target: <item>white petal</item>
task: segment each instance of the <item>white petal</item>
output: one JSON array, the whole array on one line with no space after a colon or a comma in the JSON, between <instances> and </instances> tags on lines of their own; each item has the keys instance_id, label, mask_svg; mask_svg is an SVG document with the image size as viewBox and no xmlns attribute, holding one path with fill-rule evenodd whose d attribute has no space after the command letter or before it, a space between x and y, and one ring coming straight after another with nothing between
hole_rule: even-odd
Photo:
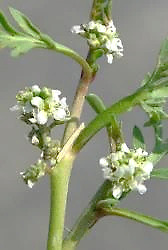
<instances>
[{"instance_id":1,"label":"white petal","mask_svg":"<svg viewBox=\"0 0 168 250\"><path fill-rule=\"evenodd\" d=\"M111 20L108 25L107 27L110 31L111 32L116 32L116 27L114 25L113 21Z\"/></svg>"},{"instance_id":2,"label":"white petal","mask_svg":"<svg viewBox=\"0 0 168 250\"><path fill-rule=\"evenodd\" d=\"M137 168L137 163L132 159L130 159L129 162L129 166L130 174L133 175L135 171L136 166Z\"/></svg>"},{"instance_id":3,"label":"white petal","mask_svg":"<svg viewBox=\"0 0 168 250\"><path fill-rule=\"evenodd\" d=\"M143 152L142 148L138 148L136 151L136 152L140 157L143 153Z\"/></svg>"},{"instance_id":4,"label":"white petal","mask_svg":"<svg viewBox=\"0 0 168 250\"><path fill-rule=\"evenodd\" d=\"M127 143L123 143L121 146L121 151L124 152L129 153L130 151L126 144Z\"/></svg>"},{"instance_id":5,"label":"white petal","mask_svg":"<svg viewBox=\"0 0 168 250\"><path fill-rule=\"evenodd\" d=\"M97 24L97 31L101 33L107 32L106 31L106 26L101 24Z\"/></svg>"},{"instance_id":6,"label":"white petal","mask_svg":"<svg viewBox=\"0 0 168 250\"><path fill-rule=\"evenodd\" d=\"M76 25L71 28L71 32L77 34L86 32L82 29L81 25Z\"/></svg>"},{"instance_id":7,"label":"white petal","mask_svg":"<svg viewBox=\"0 0 168 250\"><path fill-rule=\"evenodd\" d=\"M142 196L144 193L146 193L147 189L145 185L141 184L140 184L136 187L138 191Z\"/></svg>"},{"instance_id":8,"label":"white petal","mask_svg":"<svg viewBox=\"0 0 168 250\"><path fill-rule=\"evenodd\" d=\"M28 180L27 183L28 187L31 188L33 187L35 183L30 180Z\"/></svg>"},{"instance_id":9,"label":"white petal","mask_svg":"<svg viewBox=\"0 0 168 250\"><path fill-rule=\"evenodd\" d=\"M119 58L123 57L123 53L120 51L118 51L114 54Z\"/></svg>"},{"instance_id":10,"label":"white petal","mask_svg":"<svg viewBox=\"0 0 168 250\"><path fill-rule=\"evenodd\" d=\"M14 106L10 108L10 111L13 111L11 112L16 111L20 110L20 106L17 104L18 105L14 105Z\"/></svg>"},{"instance_id":11,"label":"white petal","mask_svg":"<svg viewBox=\"0 0 168 250\"><path fill-rule=\"evenodd\" d=\"M123 190L121 186L114 186L112 190L112 191L114 198L119 199L121 197L122 193Z\"/></svg>"},{"instance_id":12,"label":"white petal","mask_svg":"<svg viewBox=\"0 0 168 250\"><path fill-rule=\"evenodd\" d=\"M52 99L55 101L59 101L59 96L61 93L61 91L57 90L52 90Z\"/></svg>"},{"instance_id":13,"label":"white petal","mask_svg":"<svg viewBox=\"0 0 168 250\"><path fill-rule=\"evenodd\" d=\"M64 108L60 108L54 112L53 115L55 120L61 120L61 121L66 119L66 112Z\"/></svg>"},{"instance_id":14,"label":"white petal","mask_svg":"<svg viewBox=\"0 0 168 250\"><path fill-rule=\"evenodd\" d=\"M37 122L36 118L30 118L29 121L34 124Z\"/></svg>"},{"instance_id":15,"label":"white petal","mask_svg":"<svg viewBox=\"0 0 168 250\"><path fill-rule=\"evenodd\" d=\"M113 60L113 55L111 54L106 54L108 63L111 64L112 64Z\"/></svg>"},{"instance_id":16,"label":"white petal","mask_svg":"<svg viewBox=\"0 0 168 250\"><path fill-rule=\"evenodd\" d=\"M36 135L33 135L32 140L31 141L33 145L38 145L39 144L39 140Z\"/></svg>"},{"instance_id":17,"label":"white petal","mask_svg":"<svg viewBox=\"0 0 168 250\"><path fill-rule=\"evenodd\" d=\"M33 85L32 87L32 91L36 93L37 94L39 94L41 90L39 86L37 85Z\"/></svg>"},{"instance_id":18,"label":"white petal","mask_svg":"<svg viewBox=\"0 0 168 250\"><path fill-rule=\"evenodd\" d=\"M111 40L108 40L105 44L105 46L108 50L113 51L113 45Z\"/></svg>"},{"instance_id":19,"label":"white petal","mask_svg":"<svg viewBox=\"0 0 168 250\"><path fill-rule=\"evenodd\" d=\"M93 20L89 22L87 26L87 28L91 30L95 29L97 25L96 24Z\"/></svg>"},{"instance_id":20,"label":"white petal","mask_svg":"<svg viewBox=\"0 0 168 250\"><path fill-rule=\"evenodd\" d=\"M104 179L111 180L112 180L112 170L111 169L107 167L103 167L102 170L103 171L103 175Z\"/></svg>"},{"instance_id":21,"label":"white petal","mask_svg":"<svg viewBox=\"0 0 168 250\"><path fill-rule=\"evenodd\" d=\"M123 50L123 46L122 42L119 38L115 38L112 40L116 43L118 50L122 50L121 51Z\"/></svg>"},{"instance_id":22,"label":"white petal","mask_svg":"<svg viewBox=\"0 0 168 250\"><path fill-rule=\"evenodd\" d=\"M99 160L99 164L103 167L107 167L109 164L106 158L104 157Z\"/></svg>"},{"instance_id":23,"label":"white petal","mask_svg":"<svg viewBox=\"0 0 168 250\"><path fill-rule=\"evenodd\" d=\"M67 108L66 97L63 97L60 101L60 103L63 108Z\"/></svg>"},{"instance_id":24,"label":"white petal","mask_svg":"<svg viewBox=\"0 0 168 250\"><path fill-rule=\"evenodd\" d=\"M150 175L151 171L153 170L153 166L152 162L147 161L147 163L146 161L143 165L143 169L146 173Z\"/></svg>"},{"instance_id":25,"label":"white petal","mask_svg":"<svg viewBox=\"0 0 168 250\"><path fill-rule=\"evenodd\" d=\"M34 97L33 97L31 101L31 103L34 107L35 106L39 108L42 108L44 104L44 102L42 98L38 96Z\"/></svg>"},{"instance_id":26,"label":"white petal","mask_svg":"<svg viewBox=\"0 0 168 250\"><path fill-rule=\"evenodd\" d=\"M42 110L43 111L38 112L37 117L37 123L41 125L43 125L47 123L48 119L47 112L46 112Z\"/></svg>"}]
</instances>

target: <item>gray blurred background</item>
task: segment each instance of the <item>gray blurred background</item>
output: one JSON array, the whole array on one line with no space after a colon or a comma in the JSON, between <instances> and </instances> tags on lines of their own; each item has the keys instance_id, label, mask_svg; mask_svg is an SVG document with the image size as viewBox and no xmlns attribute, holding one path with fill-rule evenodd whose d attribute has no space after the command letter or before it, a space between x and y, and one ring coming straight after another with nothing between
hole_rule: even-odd
<instances>
[{"instance_id":1,"label":"gray blurred background","mask_svg":"<svg viewBox=\"0 0 168 250\"><path fill-rule=\"evenodd\" d=\"M30 191L19 177L19 172L25 169L39 157L39 153L26 141L26 136L29 130L25 125L16 119L16 114L10 112L9 108L15 104L15 95L17 91L33 84L47 85L52 88L59 88L67 98L70 105L80 73L80 67L70 59L50 51L34 50L23 56L16 59L10 58L8 50L1 50L0 55L0 121L0 137L1 141L0 154L0 164L1 168L0 181L0 249L7 250L46 250L46 244L48 225L49 201L49 185L47 177L43 179ZM101 68L90 90L102 96L108 105L133 91L138 87L146 72L151 71L155 64L156 58L161 42L167 34L168 28L168 0L163 0L113 0L113 19L124 45L124 57L119 60L115 60L112 65L108 65L105 58L100 59ZM52 36L56 41L61 42L80 52L84 57L87 53L87 46L84 40L70 33L71 26L88 21L89 12L92 4L92 0L71 0L67 1L55 0L28 0L1 0L0 8L9 16L7 7L11 6L24 12L37 25L45 32ZM94 250L110 249L115 250L128 250L132 249L141 250L167 250L168 242L167 234L131 221L121 218L113 218L109 217L102 220L93 228L92 232L83 239L78 249L83 250L89 249ZM101 170L98 164L98 160L107 153L107 143L105 132L101 131L87 146L80 154L75 163L70 184L66 223L66 227L70 228L74 222L75 218L79 215L103 180ZM168 182L153 180L147 183L148 191L143 197L134 192L122 202L121 206L135 210L164 219L168 218ZM139 125L143 130L149 151L153 142L152 138L153 132L151 128L142 128L147 115L137 108L122 117L125 135L128 145L132 144L130 138L134 124ZM88 121L95 115L86 103L81 121ZM160 166L167 167L167 158L161 161ZM62 129L58 128L56 135L60 139ZM165 129L165 137L168 130Z\"/></svg>"}]
</instances>

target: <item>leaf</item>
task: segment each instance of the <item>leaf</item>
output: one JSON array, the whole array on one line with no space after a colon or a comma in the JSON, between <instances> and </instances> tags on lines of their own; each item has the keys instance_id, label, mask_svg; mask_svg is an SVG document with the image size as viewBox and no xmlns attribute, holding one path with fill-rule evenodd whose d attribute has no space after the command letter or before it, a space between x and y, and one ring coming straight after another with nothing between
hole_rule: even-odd
<instances>
[{"instance_id":1,"label":"leaf","mask_svg":"<svg viewBox=\"0 0 168 250\"><path fill-rule=\"evenodd\" d=\"M1 11L0 14L0 24L4 30L8 33L12 35L15 35L19 33L9 24L9 23Z\"/></svg>"},{"instance_id":2,"label":"leaf","mask_svg":"<svg viewBox=\"0 0 168 250\"><path fill-rule=\"evenodd\" d=\"M164 179L168 179L168 168L157 168L159 169L154 169L151 174L151 177L154 178Z\"/></svg>"},{"instance_id":3,"label":"leaf","mask_svg":"<svg viewBox=\"0 0 168 250\"><path fill-rule=\"evenodd\" d=\"M162 80L167 77L168 77L168 38L166 38L163 42L161 46L161 47L158 58L157 64L148 82L147 81L147 85L151 85L155 84L155 86L157 82L162 79Z\"/></svg>"},{"instance_id":4,"label":"leaf","mask_svg":"<svg viewBox=\"0 0 168 250\"><path fill-rule=\"evenodd\" d=\"M139 222L147 225L165 232L168 232L168 221L159 220L159 219L149 216L139 213L125 209L109 207L106 207L102 210L108 215L115 215L123 217Z\"/></svg>"},{"instance_id":5,"label":"leaf","mask_svg":"<svg viewBox=\"0 0 168 250\"><path fill-rule=\"evenodd\" d=\"M168 118L168 114L164 111L164 105L166 101L166 98L168 98L168 38L166 38L162 44L161 47L159 55L157 64L152 74L148 74L145 78L142 84L149 94L147 98L141 101L140 106L146 111L149 116L149 121L145 123L145 126L150 126L156 123L161 120L166 119Z\"/></svg>"},{"instance_id":6,"label":"leaf","mask_svg":"<svg viewBox=\"0 0 168 250\"><path fill-rule=\"evenodd\" d=\"M110 20L112 19L111 16L112 4L112 0L94 0L91 12L91 19L96 21L99 20L106 22L108 21L106 20Z\"/></svg>"},{"instance_id":7,"label":"leaf","mask_svg":"<svg viewBox=\"0 0 168 250\"><path fill-rule=\"evenodd\" d=\"M21 54L23 54L29 51L30 49L40 47L44 47L44 45L42 41L40 41L33 39L29 37L19 36L11 36L2 32L0 32L0 46L3 47L8 47L12 49L13 49L11 53L12 56L17 56Z\"/></svg>"},{"instance_id":8,"label":"leaf","mask_svg":"<svg viewBox=\"0 0 168 250\"><path fill-rule=\"evenodd\" d=\"M12 49L11 55L13 56L17 56L25 53L29 51L30 49L35 48L41 48L53 50L57 52L61 53L71 58L81 65L82 66L83 74L83 79L87 81L91 80L92 74L92 70L88 62L81 56L78 53L71 49L61 44L57 43L51 38L47 35L43 33L41 33L39 29L22 13L19 11L12 8L10 8L10 12L13 17L21 29L21 32L19 32L9 24L9 23L5 16L0 12L0 27L2 26L2 30L0 29L0 48L4 48L7 47L11 49Z\"/></svg>"},{"instance_id":9,"label":"leaf","mask_svg":"<svg viewBox=\"0 0 168 250\"><path fill-rule=\"evenodd\" d=\"M134 126L133 131L133 147L137 149L140 148L144 149L146 148L143 135L140 129L136 126Z\"/></svg>"},{"instance_id":10,"label":"leaf","mask_svg":"<svg viewBox=\"0 0 168 250\"><path fill-rule=\"evenodd\" d=\"M17 23L21 28L24 32L34 37L38 37L39 39L40 34L40 30L36 27L32 23L24 14L19 11L15 9L10 7L9 9L11 14Z\"/></svg>"},{"instance_id":11,"label":"leaf","mask_svg":"<svg viewBox=\"0 0 168 250\"><path fill-rule=\"evenodd\" d=\"M96 95L92 93L90 93L86 98L86 99L91 107L92 107L95 112L99 114L99 113L103 112L106 108L103 102L100 97L99 97Z\"/></svg>"}]
</instances>

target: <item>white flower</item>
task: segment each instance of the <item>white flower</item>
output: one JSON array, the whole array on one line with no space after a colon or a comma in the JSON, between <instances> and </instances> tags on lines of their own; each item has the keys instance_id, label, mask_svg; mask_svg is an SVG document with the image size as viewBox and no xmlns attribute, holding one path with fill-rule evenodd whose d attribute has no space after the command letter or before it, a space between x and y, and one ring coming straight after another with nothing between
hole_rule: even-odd
<instances>
[{"instance_id":1,"label":"white flower","mask_svg":"<svg viewBox=\"0 0 168 250\"><path fill-rule=\"evenodd\" d=\"M57 90L52 90L52 99L57 102L59 101L59 96L61 93L61 91Z\"/></svg>"},{"instance_id":2,"label":"white flower","mask_svg":"<svg viewBox=\"0 0 168 250\"><path fill-rule=\"evenodd\" d=\"M106 31L106 26L101 24L97 24L97 31L101 33L105 33Z\"/></svg>"},{"instance_id":3,"label":"white flower","mask_svg":"<svg viewBox=\"0 0 168 250\"><path fill-rule=\"evenodd\" d=\"M142 167L143 167L144 172L148 174L149 176L152 170L153 170L153 166L152 162L147 161L147 162L144 163Z\"/></svg>"},{"instance_id":4,"label":"white flower","mask_svg":"<svg viewBox=\"0 0 168 250\"><path fill-rule=\"evenodd\" d=\"M107 40L106 44L105 45L108 50L112 52L124 51L123 50L123 46L121 40L118 38L114 38L111 40Z\"/></svg>"},{"instance_id":5,"label":"white flower","mask_svg":"<svg viewBox=\"0 0 168 250\"><path fill-rule=\"evenodd\" d=\"M66 119L66 112L64 108L60 108L56 110L53 114L54 119L57 120L61 120L61 121Z\"/></svg>"},{"instance_id":6,"label":"white flower","mask_svg":"<svg viewBox=\"0 0 168 250\"><path fill-rule=\"evenodd\" d=\"M39 144L39 140L36 135L33 135L32 140L31 141L33 145L38 145Z\"/></svg>"},{"instance_id":7,"label":"white flower","mask_svg":"<svg viewBox=\"0 0 168 250\"><path fill-rule=\"evenodd\" d=\"M39 86L38 85L34 85L32 86L32 90L35 94L39 94L41 90Z\"/></svg>"},{"instance_id":8,"label":"white flower","mask_svg":"<svg viewBox=\"0 0 168 250\"><path fill-rule=\"evenodd\" d=\"M137 164L134 159L130 159L129 162L129 166L128 164L130 171L130 173L133 175L135 171L135 169L137 166Z\"/></svg>"},{"instance_id":9,"label":"white flower","mask_svg":"<svg viewBox=\"0 0 168 250\"><path fill-rule=\"evenodd\" d=\"M120 186L114 186L112 190L113 197L117 199L119 199L121 197L123 190L122 191L122 186L118 185Z\"/></svg>"},{"instance_id":10,"label":"white flower","mask_svg":"<svg viewBox=\"0 0 168 250\"><path fill-rule=\"evenodd\" d=\"M123 53L120 51L118 51L114 54L119 58L123 56Z\"/></svg>"},{"instance_id":11,"label":"white flower","mask_svg":"<svg viewBox=\"0 0 168 250\"><path fill-rule=\"evenodd\" d=\"M110 168L104 167L102 168L103 174L104 179L111 180L112 180L112 170Z\"/></svg>"},{"instance_id":12,"label":"white flower","mask_svg":"<svg viewBox=\"0 0 168 250\"><path fill-rule=\"evenodd\" d=\"M33 187L35 183L30 180L28 180L27 183L28 187L31 188Z\"/></svg>"},{"instance_id":13,"label":"white flower","mask_svg":"<svg viewBox=\"0 0 168 250\"><path fill-rule=\"evenodd\" d=\"M116 31L116 27L114 25L113 21L111 20L108 25L107 28L107 32L110 32L115 33Z\"/></svg>"},{"instance_id":14,"label":"white flower","mask_svg":"<svg viewBox=\"0 0 168 250\"><path fill-rule=\"evenodd\" d=\"M96 28L97 26L95 22L95 20L94 22L93 20L89 22L87 26L88 29L92 30Z\"/></svg>"},{"instance_id":15,"label":"white flower","mask_svg":"<svg viewBox=\"0 0 168 250\"><path fill-rule=\"evenodd\" d=\"M108 50L112 52L112 51L116 51L116 45L113 40L111 41L112 40L107 40L106 44L105 45Z\"/></svg>"},{"instance_id":16,"label":"white flower","mask_svg":"<svg viewBox=\"0 0 168 250\"><path fill-rule=\"evenodd\" d=\"M144 194L147 190L146 186L144 185L144 181L150 178L150 175L153 168L153 166L152 162L148 161L147 157L148 153L142 149L141 148L137 149L129 149L125 143L124 143L120 145L120 151L118 151L100 159L99 163L102 167L103 174L104 178L110 180L112 183L112 191L114 198L119 199L121 196L123 192L128 192L131 190L137 190L140 194Z\"/></svg>"},{"instance_id":17,"label":"white flower","mask_svg":"<svg viewBox=\"0 0 168 250\"><path fill-rule=\"evenodd\" d=\"M136 188L141 195L144 195L142 194L146 193L147 189L145 185L141 184L138 184Z\"/></svg>"},{"instance_id":18,"label":"white flower","mask_svg":"<svg viewBox=\"0 0 168 250\"><path fill-rule=\"evenodd\" d=\"M121 150L122 152L126 152L126 153L130 152L130 151L126 144L124 143L122 144L121 145Z\"/></svg>"},{"instance_id":19,"label":"white flower","mask_svg":"<svg viewBox=\"0 0 168 250\"><path fill-rule=\"evenodd\" d=\"M107 56L107 60L109 64L112 64L113 60L113 55L108 53L105 55Z\"/></svg>"},{"instance_id":20,"label":"white flower","mask_svg":"<svg viewBox=\"0 0 168 250\"><path fill-rule=\"evenodd\" d=\"M37 117L36 120L37 118L37 123L41 125L43 125L47 123L48 119L47 112L46 112L43 110L41 110L41 111L37 113Z\"/></svg>"},{"instance_id":21,"label":"white flower","mask_svg":"<svg viewBox=\"0 0 168 250\"><path fill-rule=\"evenodd\" d=\"M84 33L85 32L82 27L81 25L76 25L71 28L71 32L77 34Z\"/></svg>"},{"instance_id":22,"label":"white flower","mask_svg":"<svg viewBox=\"0 0 168 250\"><path fill-rule=\"evenodd\" d=\"M68 107L66 101L66 97L63 97L60 101L60 103L63 108L67 108Z\"/></svg>"},{"instance_id":23,"label":"white flower","mask_svg":"<svg viewBox=\"0 0 168 250\"><path fill-rule=\"evenodd\" d=\"M44 102L42 98L38 96L34 97L33 97L31 101L31 103L34 107L35 106L40 109L44 106Z\"/></svg>"},{"instance_id":24,"label":"white flower","mask_svg":"<svg viewBox=\"0 0 168 250\"><path fill-rule=\"evenodd\" d=\"M99 160L99 164L103 167L107 167L109 164L106 158L104 157Z\"/></svg>"},{"instance_id":25,"label":"white flower","mask_svg":"<svg viewBox=\"0 0 168 250\"><path fill-rule=\"evenodd\" d=\"M29 121L33 124L35 124L37 122L36 118L29 118Z\"/></svg>"}]
</instances>

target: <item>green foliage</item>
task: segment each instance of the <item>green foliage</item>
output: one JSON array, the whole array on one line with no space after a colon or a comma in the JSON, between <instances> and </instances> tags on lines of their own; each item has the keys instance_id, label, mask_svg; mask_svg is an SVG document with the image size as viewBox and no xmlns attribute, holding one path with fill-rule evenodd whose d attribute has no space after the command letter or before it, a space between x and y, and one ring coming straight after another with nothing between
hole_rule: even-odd
<instances>
[{"instance_id":1,"label":"green foliage","mask_svg":"<svg viewBox=\"0 0 168 250\"><path fill-rule=\"evenodd\" d=\"M142 83L142 86L148 91L148 95L146 99L145 99L140 102L141 106L149 116L149 121L145 123L146 126L150 126L156 123L161 120L166 119L168 118L168 114L164 111L164 105L166 101L166 98L168 98L168 38L166 38L161 47L159 55L157 64L152 74L148 73Z\"/></svg>"},{"instance_id":2,"label":"green foliage","mask_svg":"<svg viewBox=\"0 0 168 250\"><path fill-rule=\"evenodd\" d=\"M101 200L98 202L96 207L99 208L103 208L101 207L106 208L104 207L110 208L117 205L119 202L120 201L112 198L107 198L109 199Z\"/></svg>"},{"instance_id":3,"label":"green foliage","mask_svg":"<svg viewBox=\"0 0 168 250\"><path fill-rule=\"evenodd\" d=\"M103 208L102 208L105 214L106 213L108 215L115 215L127 218L147 225L158 229L162 231L168 232L168 221L159 220L159 219L139 213L125 209L110 207L111 206L107 206Z\"/></svg>"},{"instance_id":4,"label":"green foliage","mask_svg":"<svg viewBox=\"0 0 168 250\"><path fill-rule=\"evenodd\" d=\"M103 102L100 97L99 97L96 95L92 93L90 93L86 98L86 99L91 107L94 108L92 109L96 111L95 112L99 114L99 113L103 112L106 108Z\"/></svg>"},{"instance_id":5,"label":"green foliage","mask_svg":"<svg viewBox=\"0 0 168 250\"><path fill-rule=\"evenodd\" d=\"M13 56L17 56L23 54L27 52L33 48L48 48L48 45L44 39L42 33L40 33L39 29L32 24L31 22L25 15L18 11L12 8L10 8L10 12L20 28L19 32L16 28L12 27L5 17L1 11L0 14L0 24L2 28L0 31L0 47L2 48L7 47L11 49L12 49L11 55Z\"/></svg>"},{"instance_id":6,"label":"green foliage","mask_svg":"<svg viewBox=\"0 0 168 250\"><path fill-rule=\"evenodd\" d=\"M168 168L157 168L159 169L154 169L151 174L152 179L153 178L164 179L168 179Z\"/></svg>"},{"instance_id":7,"label":"green foliage","mask_svg":"<svg viewBox=\"0 0 168 250\"><path fill-rule=\"evenodd\" d=\"M103 21L104 23L108 22L111 18L112 1L113 0L94 0L91 13L91 19L96 21L99 20Z\"/></svg>"},{"instance_id":8,"label":"green foliage","mask_svg":"<svg viewBox=\"0 0 168 250\"><path fill-rule=\"evenodd\" d=\"M10 8L10 12L14 19L18 25L19 31L16 28L12 27L2 12L0 10L0 48L9 48L12 50L11 53L12 56L18 56L26 53L32 49L37 48L50 49L63 54L70 57L82 66L83 72L83 79L89 80L92 74L92 70L86 60L77 53L71 49L60 44L56 42L51 38L47 35L41 32L24 14L17 10Z\"/></svg>"},{"instance_id":9,"label":"green foliage","mask_svg":"<svg viewBox=\"0 0 168 250\"><path fill-rule=\"evenodd\" d=\"M136 126L134 126L133 131L133 147L137 149L140 148L141 148L145 149L146 147L143 135L140 129Z\"/></svg>"}]
</instances>

